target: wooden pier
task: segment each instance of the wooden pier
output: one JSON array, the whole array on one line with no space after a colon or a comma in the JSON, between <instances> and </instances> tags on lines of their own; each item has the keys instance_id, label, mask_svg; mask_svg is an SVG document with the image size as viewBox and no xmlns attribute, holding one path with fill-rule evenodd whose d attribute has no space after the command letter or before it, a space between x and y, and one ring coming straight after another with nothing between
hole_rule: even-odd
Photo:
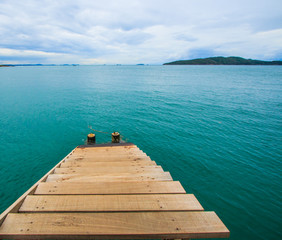
<instances>
[{"instance_id":1,"label":"wooden pier","mask_svg":"<svg viewBox=\"0 0 282 240\"><path fill-rule=\"evenodd\" d=\"M166 172L136 146L132 144L127 143L123 144L95 145L78 146L23 195L0 216L0 239L178 239L201 238L229 238L229 231L214 212L205 211L193 194L187 194L179 182L173 180L169 172Z\"/></svg>"}]
</instances>

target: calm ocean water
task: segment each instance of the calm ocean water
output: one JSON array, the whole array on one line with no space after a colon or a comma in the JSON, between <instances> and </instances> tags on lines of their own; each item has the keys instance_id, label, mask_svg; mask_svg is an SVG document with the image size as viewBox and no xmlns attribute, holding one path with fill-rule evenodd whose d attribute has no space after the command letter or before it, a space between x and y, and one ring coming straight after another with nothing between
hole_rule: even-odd
<instances>
[{"instance_id":1,"label":"calm ocean water","mask_svg":"<svg viewBox=\"0 0 282 240\"><path fill-rule=\"evenodd\" d=\"M206 210L215 210L231 232L231 239L281 239L282 222L281 200L282 118L282 67L276 66L91 66L61 67L26 67L0 68L0 124L1 128L0 149L0 212L5 209L53 166L79 144L83 144L90 124L94 129L110 132L119 131L131 142L137 145L166 170L170 172L175 180L180 180L187 192L194 193ZM100 143L110 141L109 136L97 133L97 139Z\"/></svg>"}]
</instances>

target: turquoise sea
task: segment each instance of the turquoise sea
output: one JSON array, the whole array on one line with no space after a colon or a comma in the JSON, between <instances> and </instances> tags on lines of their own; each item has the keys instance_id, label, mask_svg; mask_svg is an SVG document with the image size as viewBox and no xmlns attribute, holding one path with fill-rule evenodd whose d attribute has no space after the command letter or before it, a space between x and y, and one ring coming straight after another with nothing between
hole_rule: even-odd
<instances>
[{"instance_id":1,"label":"turquoise sea","mask_svg":"<svg viewBox=\"0 0 282 240\"><path fill-rule=\"evenodd\" d=\"M4 210L44 174L75 147L84 143L90 125L95 129L108 132L119 131L127 140L137 145L166 170L171 172L173 178L180 181L188 193L194 193L206 210L215 210L231 232L231 239L235 240L282 239L282 190L281 185L282 133L282 67L278 66L76 66L45 67L22 67L0 68L0 213ZM98 132L96 140L100 143L109 141L111 137Z\"/></svg>"}]
</instances>

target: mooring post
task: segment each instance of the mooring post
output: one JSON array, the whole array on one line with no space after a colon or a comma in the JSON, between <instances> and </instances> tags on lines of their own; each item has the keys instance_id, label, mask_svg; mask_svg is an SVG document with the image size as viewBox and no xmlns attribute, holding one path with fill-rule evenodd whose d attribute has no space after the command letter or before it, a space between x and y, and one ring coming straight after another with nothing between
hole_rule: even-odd
<instances>
[{"instance_id":1,"label":"mooring post","mask_svg":"<svg viewBox=\"0 0 282 240\"><path fill-rule=\"evenodd\" d=\"M87 135L87 144L93 144L97 141L96 140L95 134L91 133Z\"/></svg>"},{"instance_id":2,"label":"mooring post","mask_svg":"<svg viewBox=\"0 0 282 240\"><path fill-rule=\"evenodd\" d=\"M117 132L113 132L112 135L112 143L120 143L120 134Z\"/></svg>"}]
</instances>

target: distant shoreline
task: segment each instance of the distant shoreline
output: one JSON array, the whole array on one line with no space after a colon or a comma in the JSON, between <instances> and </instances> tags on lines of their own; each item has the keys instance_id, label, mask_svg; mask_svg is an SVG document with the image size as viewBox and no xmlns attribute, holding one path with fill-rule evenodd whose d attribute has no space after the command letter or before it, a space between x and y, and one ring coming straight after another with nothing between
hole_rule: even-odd
<instances>
[{"instance_id":1,"label":"distant shoreline","mask_svg":"<svg viewBox=\"0 0 282 240\"><path fill-rule=\"evenodd\" d=\"M79 64L1 64L0 67L9 67L24 66L79 66Z\"/></svg>"},{"instance_id":2,"label":"distant shoreline","mask_svg":"<svg viewBox=\"0 0 282 240\"><path fill-rule=\"evenodd\" d=\"M259 60L247 59L239 57L211 57L209 58L201 58L189 60L182 60L166 63L162 64L165 65L282 65L282 61L265 61Z\"/></svg>"}]
</instances>

